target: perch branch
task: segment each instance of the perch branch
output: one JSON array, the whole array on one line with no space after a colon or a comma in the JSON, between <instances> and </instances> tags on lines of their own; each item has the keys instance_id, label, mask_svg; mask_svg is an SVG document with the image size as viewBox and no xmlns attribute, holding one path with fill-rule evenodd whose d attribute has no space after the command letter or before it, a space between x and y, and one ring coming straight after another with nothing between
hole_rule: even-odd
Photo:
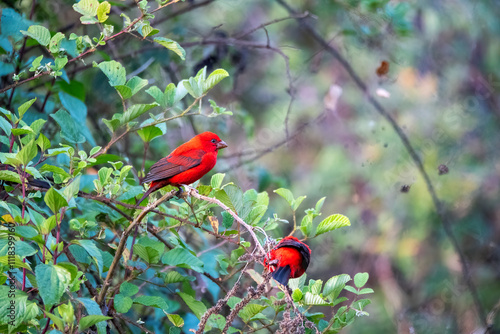
<instances>
[{"instance_id":1,"label":"perch branch","mask_svg":"<svg viewBox=\"0 0 500 334\"><path fill-rule=\"evenodd\" d=\"M252 226L243 221L236 213L223 203L220 200L202 195L198 193L198 191L194 188L188 187L188 194L196 198L212 203L217 205L227 212L240 224L245 227L252 237L257 247L262 254L266 254L266 253L253 230Z\"/></svg>"}]
</instances>

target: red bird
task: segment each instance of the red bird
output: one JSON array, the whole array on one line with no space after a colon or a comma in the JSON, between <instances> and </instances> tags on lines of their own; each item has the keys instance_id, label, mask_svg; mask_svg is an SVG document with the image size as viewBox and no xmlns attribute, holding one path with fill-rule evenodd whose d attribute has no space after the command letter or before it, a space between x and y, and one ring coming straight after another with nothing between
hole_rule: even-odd
<instances>
[{"instance_id":1,"label":"red bird","mask_svg":"<svg viewBox=\"0 0 500 334\"><path fill-rule=\"evenodd\" d=\"M264 263L265 267L272 273L272 277L278 282L286 286L290 278L298 278L304 274L310 262L311 251L308 246L292 236L289 236L282 239L266 256Z\"/></svg>"},{"instance_id":2,"label":"red bird","mask_svg":"<svg viewBox=\"0 0 500 334\"><path fill-rule=\"evenodd\" d=\"M151 167L146 177L142 180L142 184L151 182L150 188L146 192L138 203L140 203L151 193L159 189L168 185L179 186L184 185L188 185L198 180L211 170L216 165L218 150L227 147L227 144L223 141L215 134L211 132L204 132L192 138L192 139L178 147L166 157L161 159L153 165Z\"/></svg>"}]
</instances>

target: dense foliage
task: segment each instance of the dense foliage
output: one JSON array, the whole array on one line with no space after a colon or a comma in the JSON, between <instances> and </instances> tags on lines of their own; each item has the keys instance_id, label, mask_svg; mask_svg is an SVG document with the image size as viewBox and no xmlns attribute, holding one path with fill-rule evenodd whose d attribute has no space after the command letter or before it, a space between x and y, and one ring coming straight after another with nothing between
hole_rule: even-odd
<instances>
[{"instance_id":1,"label":"dense foliage","mask_svg":"<svg viewBox=\"0 0 500 334\"><path fill-rule=\"evenodd\" d=\"M218 332L397 333L492 332L498 328L499 287L498 164L498 23L495 5L485 1L427 2L410 3L382 0L313 1L175 0L168 1L28 0L3 2L0 27L0 220L0 332L60 333L95 332ZM139 182L152 164L197 133L210 130L230 145L220 155L214 171L181 193L169 186L136 205L146 188ZM305 275L290 282L288 290L278 286L261 266L265 255L282 237L291 234L303 239L312 249L312 262Z\"/></svg>"}]
</instances>

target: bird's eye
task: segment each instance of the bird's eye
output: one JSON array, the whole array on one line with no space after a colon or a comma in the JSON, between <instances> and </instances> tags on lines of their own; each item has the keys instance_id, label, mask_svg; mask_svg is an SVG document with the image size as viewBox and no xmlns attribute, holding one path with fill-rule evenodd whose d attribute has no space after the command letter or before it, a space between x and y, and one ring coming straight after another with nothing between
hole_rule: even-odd
<instances>
[{"instance_id":1,"label":"bird's eye","mask_svg":"<svg viewBox=\"0 0 500 334\"><path fill-rule=\"evenodd\" d=\"M215 144L217 142L215 141L217 140L213 139L210 141Z\"/></svg>"}]
</instances>

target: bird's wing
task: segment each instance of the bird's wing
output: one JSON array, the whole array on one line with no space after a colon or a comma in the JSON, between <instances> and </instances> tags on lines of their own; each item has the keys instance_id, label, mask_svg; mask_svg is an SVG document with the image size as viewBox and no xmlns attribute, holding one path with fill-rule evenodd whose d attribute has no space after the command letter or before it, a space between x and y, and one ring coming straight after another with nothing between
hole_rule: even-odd
<instances>
[{"instance_id":1,"label":"bird's wing","mask_svg":"<svg viewBox=\"0 0 500 334\"><path fill-rule=\"evenodd\" d=\"M180 173L197 166L200 165L203 156L206 152L201 149L196 150L191 150L184 155L170 155L166 157L161 159L157 162L151 167L149 172L146 176L142 181L142 183L149 183L147 182L162 180L170 178Z\"/></svg>"},{"instance_id":2,"label":"bird's wing","mask_svg":"<svg viewBox=\"0 0 500 334\"><path fill-rule=\"evenodd\" d=\"M287 285L291 275L291 269L289 265L285 265L287 266L278 267L278 269L272 272L272 276L275 280L281 284L286 286Z\"/></svg>"},{"instance_id":3,"label":"bird's wing","mask_svg":"<svg viewBox=\"0 0 500 334\"><path fill-rule=\"evenodd\" d=\"M296 240L290 240L286 239L282 241L276 246L276 249L284 247L287 247L297 249L301 254L303 258L303 264L304 268L307 268L310 262L310 251L307 247L307 246L300 242L294 241Z\"/></svg>"}]
</instances>

